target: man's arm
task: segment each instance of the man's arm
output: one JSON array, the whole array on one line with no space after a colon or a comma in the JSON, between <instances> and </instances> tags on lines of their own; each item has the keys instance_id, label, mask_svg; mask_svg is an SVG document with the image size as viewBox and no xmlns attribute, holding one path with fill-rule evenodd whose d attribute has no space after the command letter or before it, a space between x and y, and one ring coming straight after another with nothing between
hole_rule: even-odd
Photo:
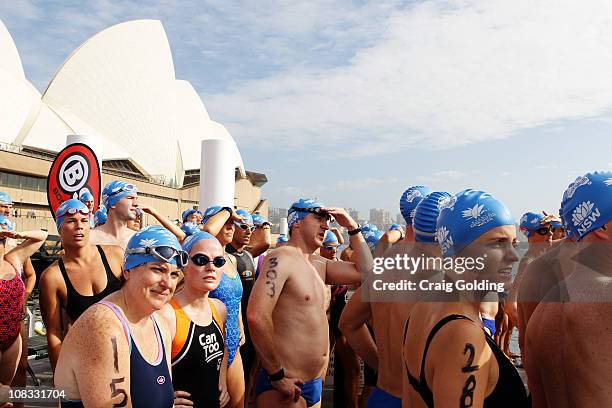
<instances>
[{"instance_id":1,"label":"man's arm","mask_svg":"<svg viewBox=\"0 0 612 408\"><path fill-rule=\"evenodd\" d=\"M378 354L376 345L366 325L372 316L370 303L361 301L361 287L351 297L343 311L339 323L339 328L347 339L351 347L370 367L378 368Z\"/></svg>"},{"instance_id":2,"label":"man's arm","mask_svg":"<svg viewBox=\"0 0 612 408\"><path fill-rule=\"evenodd\" d=\"M176 225L157 211L155 208L151 207L143 206L138 207L144 212L149 214L153 216L163 227L173 233L181 243L186 237L186 234Z\"/></svg>"},{"instance_id":3,"label":"man's arm","mask_svg":"<svg viewBox=\"0 0 612 408\"><path fill-rule=\"evenodd\" d=\"M243 217L239 215L232 208L231 213L227 210L223 210L212 216L203 224L203 230L211 234L216 236L221 230L226 222L230 219L234 221L244 221Z\"/></svg>"},{"instance_id":4,"label":"man's arm","mask_svg":"<svg viewBox=\"0 0 612 408\"><path fill-rule=\"evenodd\" d=\"M30 258L29 257L23 265L24 275L26 294L26 302L34 288L36 283L36 274Z\"/></svg>"},{"instance_id":5,"label":"man's arm","mask_svg":"<svg viewBox=\"0 0 612 408\"><path fill-rule=\"evenodd\" d=\"M345 243L344 238L337 227L333 227L329 229L332 231L336 237L338 241L339 245L343 245Z\"/></svg>"},{"instance_id":6,"label":"man's arm","mask_svg":"<svg viewBox=\"0 0 612 408\"><path fill-rule=\"evenodd\" d=\"M263 368L269 374L276 374L283 368L282 363L276 353L276 345L272 315L284 286L289 278L293 267L290 256L286 254L285 248L279 248L267 256L264 262L262 273L256 281L252 290L247 311L247 318L252 340ZM285 377L277 381L271 381L272 386L288 399L292 399L295 403L299 398L302 379Z\"/></svg>"},{"instance_id":7,"label":"man's arm","mask_svg":"<svg viewBox=\"0 0 612 408\"><path fill-rule=\"evenodd\" d=\"M42 273L39 287L40 295L40 308L46 331L49 358L53 372L55 370L62 346L63 336L61 301L60 301L58 289L59 269L56 262Z\"/></svg>"},{"instance_id":8,"label":"man's arm","mask_svg":"<svg viewBox=\"0 0 612 408\"><path fill-rule=\"evenodd\" d=\"M225 406L229 403L230 398L227 389L227 370L228 352L227 348L224 348L224 353L221 365L219 379L219 383L220 396L219 398L221 408ZM217 299L212 299L218 314L222 327L225 327L227 318L227 311L225 306L222 302Z\"/></svg>"},{"instance_id":9,"label":"man's arm","mask_svg":"<svg viewBox=\"0 0 612 408\"><path fill-rule=\"evenodd\" d=\"M375 248L373 256L375 258L382 257L386 251L392 247L396 243L402 239L403 237L402 231L397 229L393 229L385 232L380 239Z\"/></svg>"},{"instance_id":10,"label":"man's arm","mask_svg":"<svg viewBox=\"0 0 612 408\"><path fill-rule=\"evenodd\" d=\"M269 249L271 245L271 240L270 227L268 223L265 223L261 226L257 226L251 237L250 243L247 249L251 255L255 258L263 253Z\"/></svg>"}]
</instances>

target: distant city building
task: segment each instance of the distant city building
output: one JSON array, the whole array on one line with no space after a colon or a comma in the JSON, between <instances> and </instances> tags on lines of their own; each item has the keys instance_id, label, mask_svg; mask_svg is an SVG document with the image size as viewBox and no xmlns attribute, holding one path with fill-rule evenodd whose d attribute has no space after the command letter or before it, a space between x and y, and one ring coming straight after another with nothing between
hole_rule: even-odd
<instances>
[{"instance_id":1,"label":"distant city building","mask_svg":"<svg viewBox=\"0 0 612 408\"><path fill-rule=\"evenodd\" d=\"M287 208L269 208L268 213L269 216L268 219L271 224L271 233L280 233L280 225L281 219L287 217Z\"/></svg>"}]
</instances>

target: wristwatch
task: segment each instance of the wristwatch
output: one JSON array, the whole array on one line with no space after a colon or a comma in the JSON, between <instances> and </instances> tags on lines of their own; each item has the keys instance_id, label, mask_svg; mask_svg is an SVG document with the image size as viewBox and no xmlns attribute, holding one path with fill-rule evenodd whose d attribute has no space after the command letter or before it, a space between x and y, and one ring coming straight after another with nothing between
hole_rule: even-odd
<instances>
[{"instance_id":1,"label":"wristwatch","mask_svg":"<svg viewBox=\"0 0 612 408\"><path fill-rule=\"evenodd\" d=\"M353 236L361 232L362 230L360 225L358 224L357 228L354 229L347 232L349 236Z\"/></svg>"},{"instance_id":2,"label":"wristwatch","mask_svg":"<svg viewBox=\"0 0 612 408\"><path fill-rule=\"evenodd\" d=\"M271 374L268 374L268 378L269 382L279 381L283 379L285 376L284 369L281 367L279 371L275 373Z\"/></svg>"}]
</instances>

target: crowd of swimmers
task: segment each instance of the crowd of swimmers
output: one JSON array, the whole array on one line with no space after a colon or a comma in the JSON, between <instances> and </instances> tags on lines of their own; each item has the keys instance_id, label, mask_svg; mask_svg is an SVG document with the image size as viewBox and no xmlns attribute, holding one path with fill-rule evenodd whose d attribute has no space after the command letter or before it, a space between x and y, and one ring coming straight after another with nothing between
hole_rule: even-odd
<instances>
[{"instance_id":1,"label":"crowd of swimmers","mask_svg":"<svg viewBox=\"0 0 612 408\"><path fill-rule=\"evenodd\" d=\"M502 201L485 192L468 188L454 195L419 185L408 187L399 200L405 227L394 224L385 232L370 224L361 226L342 208L328 206L315 199L297 199L288 211L289 234L271 243L270 224L261 215L220 205L183 211L180 226L161 215L156 209L139 205L137 187L125 181L112 181L103 189L100 209L95 208L91 193L63 202L54 213L63 250L59 259L42 272L38 288L55 388L66 391L61 407L248 407L319 407L332 350L339 381L334 381L336 407L612 407L612 237L612 172L593 172L577 178L562 195L559 216L536 211L523 214L518 223ZM28 298L35 285L36 275L29 259L48 238L45 231L17 231L14 222L10 195L0 192L0 388L24 386L27 363L27 339L23 323ZM431 291L426 290L378 292L372 282L382 279L372 268L383 258L385 283L426 282L430 285L487 282L502 286L504 290L487 289ZM408 257L437 260L407 272L400 262L385 262ZM528 249L519 255L517 227L527 238ZM142 213L150 214L160 224L143 227ZM510 350L512 333L518 331L518 355ZM479 268L465 268L465 259L481 259ZM0 391L0 407L12 406L3 395ZM524 364L526 380L516 370ZM360 382L361 360L365 379Z\"/></svg>"}]
</instances>

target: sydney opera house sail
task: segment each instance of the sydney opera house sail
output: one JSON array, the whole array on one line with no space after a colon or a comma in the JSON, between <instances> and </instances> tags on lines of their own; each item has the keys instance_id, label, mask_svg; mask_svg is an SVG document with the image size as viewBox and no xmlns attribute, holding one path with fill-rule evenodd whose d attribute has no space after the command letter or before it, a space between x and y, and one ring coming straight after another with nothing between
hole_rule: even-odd
<instances>
[{"instance_id":1,"label":"sydney opera house sail","mask_svg":"<svg viewBox=\"0 0 612 408\"><path fill-rule=\"evenodd\" d=\"M201 99L189 82L176 79L170 45L161 23L156 20L136 20L113 26L93 36L72 52L56 72L42 95L26 78L16 46L5 26L0 21L0 87L3 96L0 100L0 142L53 151L59 151L65 144L67 134L82 134L99 139L103 148L100 153L103 159L131 159L148 176L160 177L171 183L181 185L185 170L200 168L200 141L206 139L225 139L233 142L232 137L222 125L211 120ZM244 172L242 158L236 146L235 151L235 166Z\"/></svg>"}]
</instances>

